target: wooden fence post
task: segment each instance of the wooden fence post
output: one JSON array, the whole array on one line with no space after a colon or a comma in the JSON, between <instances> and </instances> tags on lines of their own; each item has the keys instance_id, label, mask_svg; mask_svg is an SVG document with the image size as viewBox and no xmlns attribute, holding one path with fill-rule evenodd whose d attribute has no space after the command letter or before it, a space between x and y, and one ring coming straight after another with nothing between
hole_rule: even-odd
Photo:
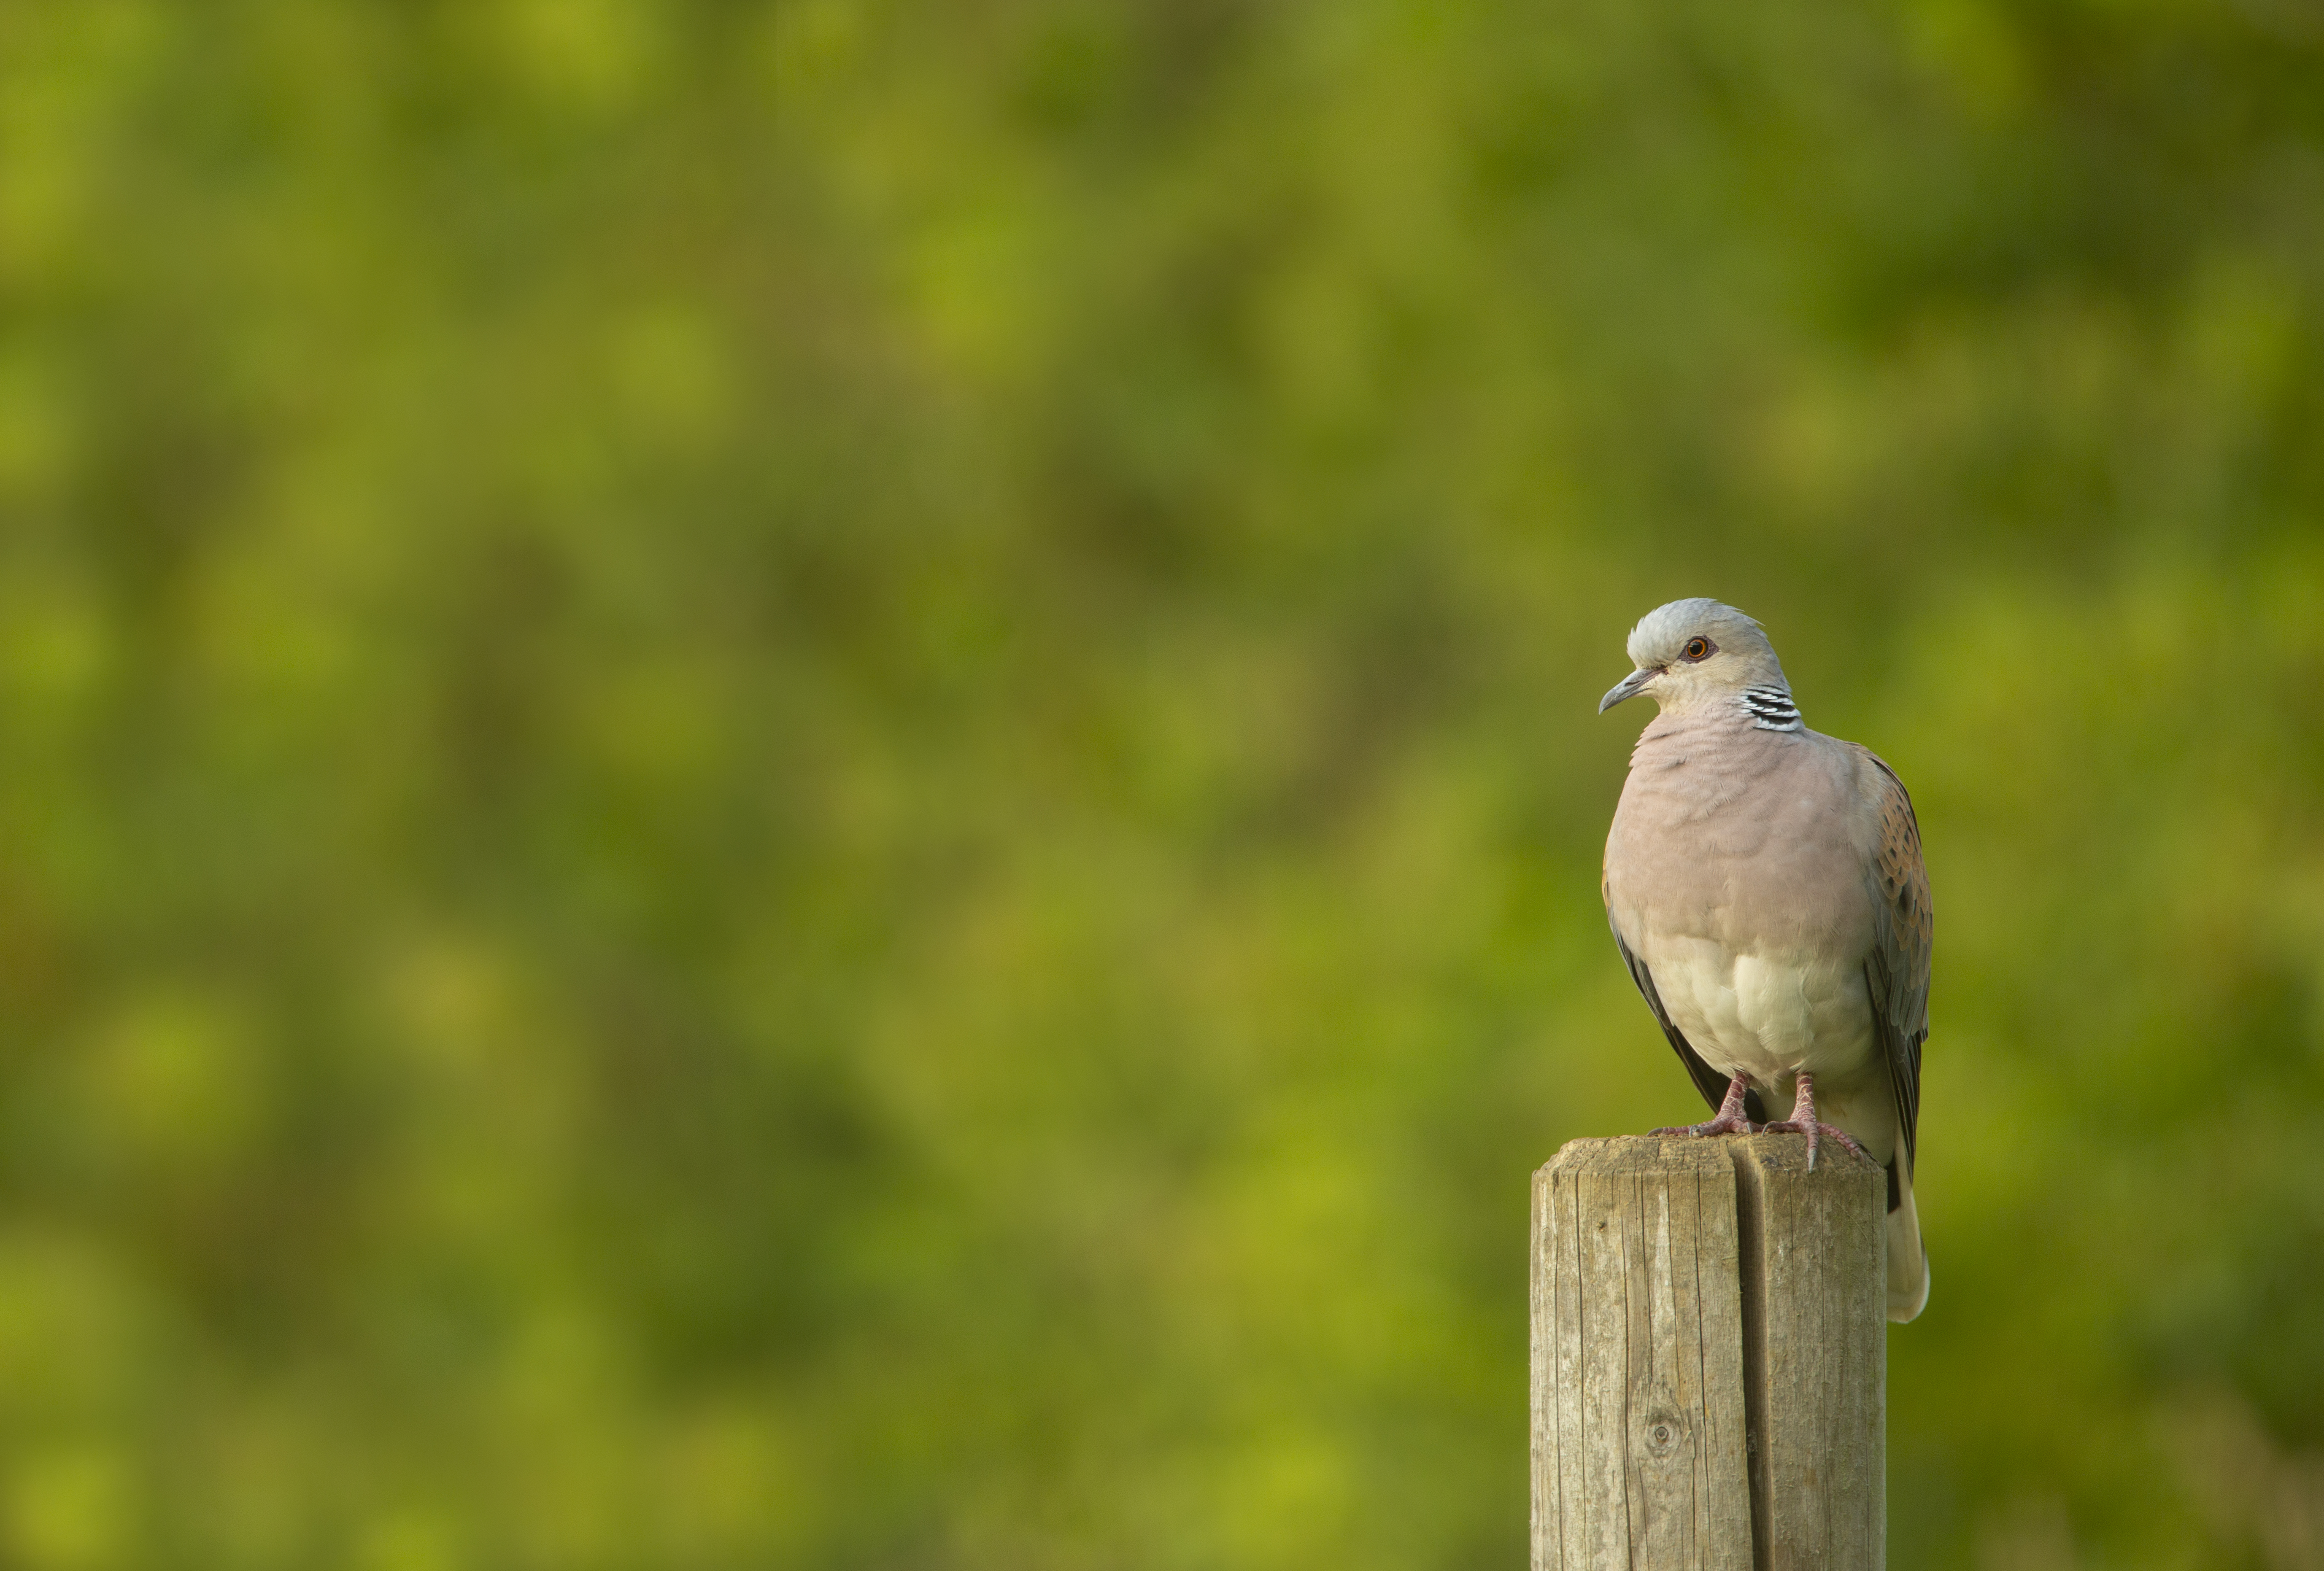
<instances>
[{"instance_id":1,"label":"wooden fence post","mask_svg":"<svg viewBox=\"0 0 2324 1571\"><path fill-rule=\"evenodd\" d=\"M1885 1564L1885 1176L1844 1151L1826 1149L1812 1174L1798 1135L1720 1139L1640 1138L1573 1141L1534 1175L1532 1297L1533 1571L1878 1571Z\"/></svg>"}]
</instances>

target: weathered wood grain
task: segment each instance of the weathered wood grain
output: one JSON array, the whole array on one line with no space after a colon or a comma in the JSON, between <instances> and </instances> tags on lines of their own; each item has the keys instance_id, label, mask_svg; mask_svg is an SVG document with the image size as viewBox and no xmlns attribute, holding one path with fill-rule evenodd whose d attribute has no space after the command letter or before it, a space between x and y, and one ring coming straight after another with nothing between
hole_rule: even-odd
<instances>
[{"instance_id":1,"label":"weathered wood grain","mask_svg":"<svg viewBox=\"0 0 2324 1571\"><path fill-rule=\"evenodd\" d=\"M1881 1566L1885 1522L1885 1181L1868 1165L1833 1153L1810 1175L1798 1136L1723 1140L1635 1138L1572 1142L1534 1176L1532 1559L1536 1571L1738 1571Z\"/></svg>"},{"instance_id":2,"label":"weathered wood grain","mask_svg":"<svg viewBox=\"0 0 2324 1571\"><path fill-rule=\"evenodd\" d=\"M1805 1171L1804 1140L1796 1136L1759 1136L1730 1143L1738 1182L1738 1208L1748 1257L1757 1254L1757 1268L1744 1272L1747 1364L1757 1370L1747 1392L1755 1408L1755 1523L1762 1523L1770 1571L1814 1566L1880 1568L1885 1565L1886 1190L1884 1176L1870 1164L1829 1150L1814 1173Z\"/></svg>"},{"instance_id":3,"label":"weathered wood grain","mask_svg":"<svg viewBox=\"0 0 2324 1571\"><path fill-rule=\"evenodd\" d=\"M1535 1176L1534 1566L1540 1571L1637 1566L1750 1571L1751 1546L1742 1384L1737 1187L1731 1161L1714 1141L1576 1141Z\"/></svg>"}]
</instances>

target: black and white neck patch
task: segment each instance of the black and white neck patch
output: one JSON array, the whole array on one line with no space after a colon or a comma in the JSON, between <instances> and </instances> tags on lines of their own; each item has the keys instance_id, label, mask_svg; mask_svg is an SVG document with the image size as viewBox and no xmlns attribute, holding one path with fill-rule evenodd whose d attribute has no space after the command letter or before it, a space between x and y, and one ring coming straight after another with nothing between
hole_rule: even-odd
<instances>
[{"instance_id":1,"label":"black and white neck patch","mask_svg":"<svg viewBox=\"0 0 2324 1571\"><path fill-rule=\"evenodd\" d=\"M1739 703L1756 728L1777 731L1798 731L1803 730L1803 721L1790 694L1781 687L1762 685L1747 688L1739 694Z\"/></svg>"}]
</instances>

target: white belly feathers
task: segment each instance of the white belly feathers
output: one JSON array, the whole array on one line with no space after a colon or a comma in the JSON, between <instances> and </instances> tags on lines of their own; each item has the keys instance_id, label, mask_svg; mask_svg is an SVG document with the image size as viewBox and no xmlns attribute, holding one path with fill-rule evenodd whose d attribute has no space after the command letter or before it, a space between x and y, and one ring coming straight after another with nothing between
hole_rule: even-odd
<instances>
[{"instance_id":1,"label":"white belly feathers","mask_svg":"<svg viewBox=\"0 0 2324 1571\"><path fill-rule=\"evenodd\" d=\"M1860 968L1838 965L1804 950L1766 954L1736 952L1714 939L1646 933L1638 948L1671 1019L1705 1061L1724 1076L1742 1071L1768 1089L1803 1068L1819 1076L1858 1070L1870 1055L1871 1012Z\"/></svg>"}]
</instances>

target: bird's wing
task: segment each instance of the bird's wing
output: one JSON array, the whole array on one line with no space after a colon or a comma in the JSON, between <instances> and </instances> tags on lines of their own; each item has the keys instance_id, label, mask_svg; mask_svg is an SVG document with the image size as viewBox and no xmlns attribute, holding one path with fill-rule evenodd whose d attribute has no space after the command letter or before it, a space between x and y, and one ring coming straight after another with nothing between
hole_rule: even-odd
<instances>
[{"instance_id":1,"label":"bird's wing","mask_svg":"<svg viewBox=\"0 0 2324 1571\"><path fill-rule=\"evenodd\" d=\"M1857 749L1878 772L1875 781L1880 793L1879 831L1875 865L1870 870L1875 912L1874 942L1866 967L1876 1040L1887 1061L1908 1174L1915 1154L1922 1047L1927 1034L1933 911L1917 822L1908 792L1891 768L1867 749Z\"/></svg>"},{"instance_id":2,"label":"bird's wing","mask_svg":"<svg viewBox=\"0 0 2324 1571\"><path fill-rule=\"evenodd\" d=\"M1729 1079L1713 1069L1692 1046L1670 1017L1660 997L1647 967L1632 951L1618 928L1611 928L1617 946L1631 977L1702 1097L1714 1111L1722 1106ZM1757 1089L1746 1092L1746 1116L1754 1123L1766 1122L1766 1114Z\"/></svg>"}]
</instances>

